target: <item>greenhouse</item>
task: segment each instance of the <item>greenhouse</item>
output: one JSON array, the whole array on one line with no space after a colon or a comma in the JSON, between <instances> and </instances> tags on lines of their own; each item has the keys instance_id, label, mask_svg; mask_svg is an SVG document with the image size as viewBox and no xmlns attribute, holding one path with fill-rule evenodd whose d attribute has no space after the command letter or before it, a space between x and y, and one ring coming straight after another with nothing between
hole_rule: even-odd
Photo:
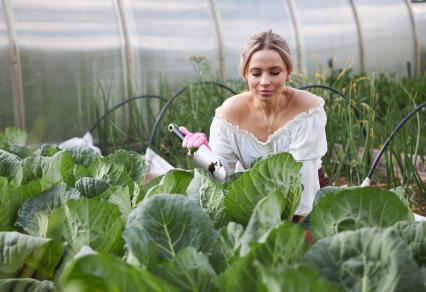
<instances>
[{"instance_id":1,"label":"greenhouse","mask_svg":"<svg viewBox=\"0 0 426 292\"><path fill-rule=\"evenodd\" d=\"M426 27L426 0L276 0L270 1L204 0L75 0L1 0L0 5L0 291L426 291Z\"/></svg>"},{"instance_id":2,"label":"greenhouse","mask_svg":"<svg viewBox=\"0 0 426 292\"><path fill-rule=\"evenodd\" d=\"M45 139L55 142L84 133L93 118L88 111L90 107L89 101L95 98L100 99L104 90L115 103L136 95L157 93L162 78L173 84L194 78L195 72L191 57L203 56L226 79L238 79L239 54L246 40L254 32L272 28L288 40L299 70L311 74L321 67L326 69L332 61L337 68L351 67L355 72L377 73L391 71L399 76L418 75L426 69L426 13L424 3L411 3L401 0L371 1L344 1L340 0L314 1L271 1L267 6L258 1L201 1L197 0L173 1L48 1L2 0L0 19L0 76L1 114L0 125L15 125L31 130L31 126L40 123L50 130L42 132Z\"/></svg>"}]
</instances>

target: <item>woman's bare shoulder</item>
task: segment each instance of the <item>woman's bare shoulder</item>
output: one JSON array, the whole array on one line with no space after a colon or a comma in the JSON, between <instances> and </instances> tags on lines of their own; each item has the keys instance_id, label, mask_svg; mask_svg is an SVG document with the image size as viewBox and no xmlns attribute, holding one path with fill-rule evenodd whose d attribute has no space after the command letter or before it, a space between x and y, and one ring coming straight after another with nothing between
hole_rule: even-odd
<instances>
[{"instance_id":1,"label":"woman's bare shoulder","mask_svg":"<svg viewBox=\"0 0 426 292\"><path fill-rule=\"evenodd\" d=\"M321 104L320 98L319 98L315 95L305 90L293 89L294 91L294 96L293 100L295 100L294 105L297 109L298 112L307 112L311 109L319 107Z\"/></svg>"},{"instance_id":2,"label":"woman's bare shoulder","mask_svg":"<svg viewBox=\"0 0 426 292\"><path fill-rule=\"evenodd\" d=\"M221 106L217 109L216 114L227 121L233 124L239 124L240 120L243 118L245 113L247 113L248 107L248 102L250 94L249 92L244 92L239 94L232 96L225 100Z\"/></svg>"}]
</instances>

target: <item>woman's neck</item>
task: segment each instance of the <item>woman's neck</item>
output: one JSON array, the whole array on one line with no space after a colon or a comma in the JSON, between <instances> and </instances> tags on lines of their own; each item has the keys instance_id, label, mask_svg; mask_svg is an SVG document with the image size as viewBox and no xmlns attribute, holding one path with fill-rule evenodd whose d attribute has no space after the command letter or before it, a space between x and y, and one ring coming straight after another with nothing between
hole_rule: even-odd
<instances>
[{"instance_id":1,"label":"woman's neck","mask_svg":"<svg viewBox=\"0 0 426 292\"><path fill-rule=\"evenodd\" d=\"M269 101L261 101L256 98L252 95L252 104L254 109L260 111L267 118L273 118L275 117L285 109L289 104L291 100L291 97L290 90L287 86L286 89L284 93Z\"/></svg>"}]
</instances>

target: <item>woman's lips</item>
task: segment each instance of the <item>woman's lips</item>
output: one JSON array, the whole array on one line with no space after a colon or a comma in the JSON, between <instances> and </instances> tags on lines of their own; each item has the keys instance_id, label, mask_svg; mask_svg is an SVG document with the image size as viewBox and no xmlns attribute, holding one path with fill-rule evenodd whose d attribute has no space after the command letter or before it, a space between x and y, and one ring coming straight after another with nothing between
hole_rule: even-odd
<instances>
[{"instance_id":1,"label":"woman's lips","mask_svg":"<svg viewBox=\"0 0 426 292\"><path fill-rule=\"evenodd\" d=\"M273 93L273 91L271 90L259 90L259 93L264 96L272 95Z\"/></svg>"}]
</instances>

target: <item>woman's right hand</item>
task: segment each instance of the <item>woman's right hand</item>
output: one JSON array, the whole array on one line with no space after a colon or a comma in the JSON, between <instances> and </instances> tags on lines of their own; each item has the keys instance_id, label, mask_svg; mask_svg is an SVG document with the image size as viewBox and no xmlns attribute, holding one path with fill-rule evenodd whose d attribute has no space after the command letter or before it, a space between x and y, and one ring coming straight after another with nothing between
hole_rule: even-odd
<instances>
[{"instance_id":1,"label":"woman's right hand","mask_svg":"<svg viewBox=\"0 0 426 292\"><path fill-rule=\"evenodd\" d=\"M201 146L201 145L205 145L207 148L211 150L207 137L205 133L198 132L194 133L189 132L185 127L179 127L179 130L185 135L184 139L182 143L182 147L187 148L193 148L193 147L197 148Z\"/></svg>"}]
</instances>

